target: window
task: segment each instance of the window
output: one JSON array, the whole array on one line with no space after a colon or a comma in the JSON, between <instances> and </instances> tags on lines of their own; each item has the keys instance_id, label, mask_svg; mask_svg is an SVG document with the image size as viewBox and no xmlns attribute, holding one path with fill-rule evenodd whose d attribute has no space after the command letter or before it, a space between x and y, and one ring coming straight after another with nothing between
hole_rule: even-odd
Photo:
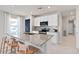
<instances>
[{"instance_id":1,"label":"window","mask_svg":"<svg viewBox=\"0 0 79 59\"><path fill-rule=\"evenodd\" d=\"M18 16L10 15L9 18L9 22L8 33L13 36L17 36L16 37L20 35L20 17Z\"/></svg>"}]
</instances>

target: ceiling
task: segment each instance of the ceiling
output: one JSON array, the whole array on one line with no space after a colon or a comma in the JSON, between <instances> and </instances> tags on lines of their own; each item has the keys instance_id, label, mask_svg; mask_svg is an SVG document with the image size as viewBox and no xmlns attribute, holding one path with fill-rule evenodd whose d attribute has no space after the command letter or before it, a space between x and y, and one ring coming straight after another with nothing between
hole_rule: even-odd
<instances>
[{"instance_id":1,"label":"ceiling","mask_svg":"<svg viewBox=\"0 0 79 59\"><path fill-rule=\"evenodd\" d=\"M41 15L49 13L59 12L63 12L63 15L67 15L69 12L66 11L71 11L75 9L77 7L73 5L0 5L0 10L3 11L7 12L12 14L25 16L32 15ZM64 14L64 12L65 12L65 13Z\"/></svg>"}]
</instances>

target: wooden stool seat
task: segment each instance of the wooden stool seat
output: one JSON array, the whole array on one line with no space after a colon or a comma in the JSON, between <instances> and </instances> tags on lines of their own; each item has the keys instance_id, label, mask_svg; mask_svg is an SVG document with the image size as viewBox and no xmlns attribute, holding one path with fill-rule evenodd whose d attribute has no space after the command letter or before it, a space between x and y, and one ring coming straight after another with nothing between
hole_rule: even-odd
<instances>
[{"instance_id":1,"label":"wooden stool seat","mask_svg":"<svg viewBox=\"0 0 79 59\"><path fill-rule=\"evenodd\" d=\"M15 52L18 54L33 54L34 52L35 51L31 50L26 51L24 50L20 50Z\"/></svg>"},{"instance_id":2,"label":"wooden stool seat","mask_svg":"<svg viewBox=\"0 0 79 59\"><path fill-rule=\"evenodd\" d=\"M10 48L11 52L11 53L16 52L16 51L19 47L19 44L15 41L13 41L7 44L9 50Z\"/></svg>"},{"instance_id":3,"label":"wooden stool seat","mask_svg":"<svg viewBox=\"0 0 79 59\"><path fill-rule=\"evenodd\" d=\"M9 47L14 48L19 47L19 45L17 44L8 44Z\"/></svg>"},{"instance_id":4,"label":"wooden stool seat","mask_svg":"<svg viewBox=\"0 0 79 59\"><path fill-rule=\"evenodd\" d=\"M17 53L15 54L26 54L26 51L24 50L20 50L15 52Z\"/></svg>"},{"instance_id":5,"label":"wooden stool seat","mask_svg":"<svg viewBox=\"0 0 79 59\"><path fill-rule=\"evenodd\" d=\"M18 54L33 54L39 50L39 49L32 46L29 46L29 50L28 48L25 50L19 50L15 52Z\"/></svg>"}]
</instances>

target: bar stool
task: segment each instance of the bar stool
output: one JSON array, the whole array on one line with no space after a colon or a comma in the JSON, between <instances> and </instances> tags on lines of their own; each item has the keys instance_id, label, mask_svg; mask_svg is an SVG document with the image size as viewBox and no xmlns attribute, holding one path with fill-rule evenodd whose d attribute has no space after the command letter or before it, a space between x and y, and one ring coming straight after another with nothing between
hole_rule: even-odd
<instances>
[{"instance_id":1,"label":"bar stool","mask_svg":"<svg viewBox=\"0 0 79 59\"><path fill-rule=\"evenodd\" d=\"M29 49L27 53L28 54L32 54L36 53L39 49L31 45L29 45Z\"/></svg>"},{"instance_id":2,"label":"bar stool","mask_svg":"<svg viewBox=\"0 0 79 59\"><path fill-rule=\"evenodd\" d=\"M4 36L1 41L1 42L0 46L1 44L0 49L0 53L3 53L3 55L5 51L5 47L7 36Z\"/></svg>"},{"instance_id":3,"label":"bar stool","mask_svg":"<svg viewBox=\"0 0 79 59\"><path fill-rule=\"evenodd\" d=\"M29 46L25 49L23 50L19 50L15 52L18 54L32 54L36 53L39 49L30 45L27 45Z\"/></svg>"},{"instance_id":4,"label":"bar stool","mask_svg":"<svg viewBox=\"0 0 79 59\"><path fill-rule=\"evenodd\" d=\"M18 51L17 49L16 54L26 54L27 50L28 52L28 47L27 47L23 44L19 44Z\"/></svg>"},{"instance_id":5,"label":"bar stool","mask_svg":"<svg viewBox=\"0 0 79 59\"><path fill-rule=\"evenodd\" d=\"M19 47L18 43L15 38L11 38L12 40L13 41L9 41L8 44L8 48L10 48L11 52L12 54L14 49L15 53L16 51Z\"/></svg>"}]
</instances>

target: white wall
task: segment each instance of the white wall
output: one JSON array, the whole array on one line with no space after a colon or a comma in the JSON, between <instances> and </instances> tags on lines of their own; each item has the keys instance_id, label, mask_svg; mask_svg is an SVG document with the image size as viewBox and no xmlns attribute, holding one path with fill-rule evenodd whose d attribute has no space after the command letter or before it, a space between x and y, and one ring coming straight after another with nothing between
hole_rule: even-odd
<instances>
[{"instance_id":1,"label":"white wall","mask_svg":"<svg viewBox=\"0 0 79 59\"><path fill-rule=\"evenodd\" d=\"M66 36L68 36L70 32L71 33L74 34L74 30L73 25L74 25L75 15L67 15L69 16L65 15L67 16L63 16L63 21L62 19L63 25L63 31L66 31ZM69 24L69 21L73 21L72 25L70 22Z\"/></svg>"},{"instance_id":2,"label":"white wall","mask_svg":"<svg viewBox=\"0 0 79 59\"><path fill-rule=\"evenodd\" d=\"M69 17L65 16L61 19L64 19L62 20L62 24L63 36L65 34L67 37L68 33L68 18ZM63 32L66 31L66 33Z\"/></svg>"},{"instance_id":3,"label":"white wall","mask_svg":"<svg viewBox=\"0 0 79 59\"><path fill-rule=\"evenodd\" d=\"M34 16L30 15L30 32L34 31L32 30L34 25Z\"/></svg>"},{"instance_id":4,"label":"white wall","mask_svg":"<svg viewBox=\"0 0 79 59\"><path fill-rule=\"evenodd\" d=\"M20 34L23 34L25 31L25 17L24 16L20 16Z\"/></svg>"},{"instance_id":5,"label":"white wall","mask_svg":"<svg viewBox=\"0 0 79 59\"><path fill-rule=\"evenodd\" d=\"M68 24L70 25L68 26L69 28L68 34L69 33L73 34L74 30L73 32L74 28L73 27L74 23L73 22Z\"/></svg>"},{"instance_id":6,"label":"white wall","mask_svg":"<svg viewBox=\"0 0 79 59\"><path fill-rule=\"evenodd\" d=\"M60 43L61 43L63 39L63 35L62 32L63 34L62 27L62 17L61 13L58 13L58 33L59 31L58 36L59 40L58 38L59 42Z\"/></svg>"},{"instance_id":7,"label":"white wall","mask_svg":"<svg viewBox=\"0 0 79 59\"><path fill-rule=\"evenodd\" d=\"M76 16L75 25L75 29L76 41L76 48L78 48L79 50L79 7L77 5L76 12Z\"/></svg>"},{"instance_id":8,"label":"white wall","mask_svg":"<svg viewBox=\"0 0 79 59\"><path fill-rule=\"evenodd\" d=\"M72 27L68 25L71 25L69 24L70 16L64 16L63 19L63 32L65 30L66 32L66 36L68 36L70 32L71 31L73 30L69 27Z\"/></svg>"},{"instance_id":9,"label":"white wall","mask_svg":"<svg viewBox=\"0 0 79 59\"><path fill-rule=\"evenodd\" d=\"M4 35L5 31L5 13L1 11L0 12L0 36L2 37Z\"/></svg>"}]
</instances>

